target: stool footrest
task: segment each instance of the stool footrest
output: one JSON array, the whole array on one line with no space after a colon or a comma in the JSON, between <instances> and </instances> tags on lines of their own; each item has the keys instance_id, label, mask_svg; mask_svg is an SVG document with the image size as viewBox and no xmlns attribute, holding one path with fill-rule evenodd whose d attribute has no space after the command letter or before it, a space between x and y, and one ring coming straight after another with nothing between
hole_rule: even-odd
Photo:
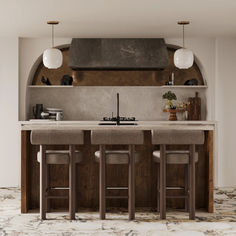
<instances>
[{"instance_id":1,"label":"stool footrest","mask_svg":"<svg viewBox=\"0 0 236 236\"><path fill-rule=\"evenodd\" d=\"M51 187L48 189L53 190L69 190L69 187Z\"/></svg>"},{"instance_id":2,"label":"stool footrest","mask_svg":"<svg viewBox=\"0 0 236 236\"><path fill-rule=\"evenodd\" d=\"M127 187L106 187L107 190L126 190L129 188Z\"/></svg>"},{"instance_id":3,"label":"stool footrest","mask_svg":"<svg viewBox=\"0 0 236 236\"><path fill-rule=\"evenodd\" d=\"M106 199L128 199L128 196L106 196Z\"/></svg>"},{"instance_id":4,"label":"stool footrest","mask_svg":"<svg viewBox=\"0 0 236 236\"><path fill-rule=\"evenodd\" d=\"M184 188L185 187L181 187L175 186L177 187L172 186L174 187L166 187L167 190L183 190Z\"/></svg>"},{"instance_id":5,"label":"stool footrest","mask_svg":"<svg viewBox=\"0 0 236 236\"><path fill-rule=\"evenodd\" d=\"M65 195L63 196L48 196L45 198L50 199L67 199L70 197Z\"/></svg>"},{"instance_id":6,"label":"stool footrest","mask_svg":"<svg viewBox=\"0 0 236 236\"><path fill-rule=\"evenodd\" d=\"M175 196L166 196L166 198L188 198L188 196L186 195L179 195Z\"/></svg>"}]
</instances>

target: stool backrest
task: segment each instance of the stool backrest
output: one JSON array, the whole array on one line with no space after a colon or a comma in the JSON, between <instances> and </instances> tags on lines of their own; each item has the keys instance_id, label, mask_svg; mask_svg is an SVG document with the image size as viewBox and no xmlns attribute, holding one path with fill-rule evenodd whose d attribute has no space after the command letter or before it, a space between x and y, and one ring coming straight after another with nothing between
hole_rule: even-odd
<instances>
[{"instance_id":1,"label":"stool backrest","mask_svg":"<svg viewBox=\"0 0 236 236\"><path fill-rule=\"evenodd\" d=\"M92 144L105 145L123 145L121 144L127 145L132 144L136 145L143 144L144 142L144 138L143 131L135 130L94 130L92 131L91 132L91 142Z\"/></svg>"},{"instance_id":2,"label":"stool backrest","mask_svg":"<svg viewBox=\"0 0 236 236\"><path fill-rule=\"evenodd\" d=\"M68 145L83 144L84 142L84 134L82 130L67 130L69 129L63 130L59 130L53 129L55 130L32 130L31 133L31 142L32 144L41 145Z\"/></svg>"},{"instance_id":3,"label":"stool backrest","mask_svg":"<svg viewBox=\"0 0 236 236\"><path fill-rule=\"evenodd\" d=\"M167 144L165 145L171 144L182 145L199 144L203 144L204 142L204 131L199 131L193 130L195 131L187 130L152 130L152 144Z\"/></svg>"}]
</instances>

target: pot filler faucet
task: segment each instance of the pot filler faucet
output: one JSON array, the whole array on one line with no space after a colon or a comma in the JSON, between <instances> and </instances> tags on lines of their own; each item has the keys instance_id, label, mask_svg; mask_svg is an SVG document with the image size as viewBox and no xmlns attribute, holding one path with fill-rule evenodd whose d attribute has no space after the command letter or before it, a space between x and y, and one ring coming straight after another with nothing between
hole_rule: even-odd
<instances>
[{"instance_id":1,"label":"pot filler faucet","mask_svg":"<svg viewBox=\"0 0 236 236\"><path fill-rule=\"evenodd\" d=\"M117 93L117 111L116 124L119 125L120 125L120 121L119 110L119 93Z\"/></svg>"}]
</instances>

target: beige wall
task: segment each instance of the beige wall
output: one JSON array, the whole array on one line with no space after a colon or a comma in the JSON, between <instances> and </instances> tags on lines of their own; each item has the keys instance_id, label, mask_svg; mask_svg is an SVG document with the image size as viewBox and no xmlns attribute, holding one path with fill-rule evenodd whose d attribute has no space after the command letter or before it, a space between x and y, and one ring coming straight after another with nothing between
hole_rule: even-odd
<instances>
[{"instance_id":1,"label":"beige wall","mask_svg":"<svg viewBox=\"0 0 236 236\"><path fill-rule=\"evenodd\" d=\"M235 115L229 104L235 101L234 88L235 82L234 73L235 63L234 56L236 52L235 46L236 44L236 39L226 39L197 38L186 40L187 46L193 50L202 67L202 71L209 87L207 90L208 112L208 119L214 120L215 119L219 120L219 160L215 159L216 163L215 170L216 176L215 181L216 185L225 186L236 186L235 180L236 176L234 169L236 165L234 155L234 145ZM22 121L25 117L25 91L30 69L39 56L50 43L50 39L39 39L23 38L19 39L19 48L17 37L10 39L0 39L1 45L1 51L3 55L0 65L1 85L0 90L2 115L1 118L2 130L0 155L0 186L15 186L19 184L20 180L19 176L20 172L20 139L19 128L17 123L18 109L18 105L17 101L19 89L19 117ZM177 44L181 45L181 39L165 39L168 44ZM56 39L57 45L70 43L70 39ZM19 87L18 86L18 62L19 64ZM9 168L11 168L11 172L9 175ZM19 62L18 59L18 49L19 51Z\"/></svg>"},{"instance_id":2,"label":"beige wall","mask_svg":"<svg viewBox=\"0 0 236 236\"><path fill-rule=\"evenodd\" d=\"M0 38L0 50L1 54L0 61L0 108L1 110L0 115L0 133L1 131L0 140L0 186L18 186L20 179L20 135L18 121L18 37L14 38Z\"/></svg>"},{"instance_id":3,"label":"beige wall","mask_svg":"<svg viewBox=\"0 0 236 236\"><path fill-rule=\"evenodd\" d=\"M219 174L218 172L220 186L236 186L236 153L235 149L236 121L236 112L234 106L236 102L236 38L221 38L216 40L216 105L216 118L219 122L218 129L218 138L219 142L218 149L219 162L218 160L219 168Z\"/></svg>"}]
</instances>

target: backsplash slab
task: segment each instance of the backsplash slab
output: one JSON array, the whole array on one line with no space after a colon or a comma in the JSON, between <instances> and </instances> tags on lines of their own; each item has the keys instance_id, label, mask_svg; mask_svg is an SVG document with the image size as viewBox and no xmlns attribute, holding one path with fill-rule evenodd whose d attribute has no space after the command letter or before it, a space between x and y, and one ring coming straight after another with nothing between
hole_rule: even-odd
<instances>
[{"instance_id":1,"label":"backsplash slab","mask_svg":"<svg viewBox=\"0 0 236 236\"><path fill-rule=\"evenodd\" d=\"M175 93L178 100L173 102L187 102L188 97L194 97L197 91L201 100L201 113L202 121L206 119L206 88L192 88L188 87L184 88L149 87L133 86L126 87L112 86L77 86L68 88L62 87L51 87L53 88L45 87L28 87L27 99L28 103L26 108L27 114L27 119L33 118L33 107L35 104L42 103L46 109L48 107L53 108L62 108L64 113L64 120L99 120L106 116L116 115L116 93L120 93L120 116L134 116L138 120L144 120L148 121L155 120L168 120L169 114L162 111L166 102L167 101L162 99L162 95L167 91L171 91ZM184 120L184 114L177 114L178 120Z\"/></svg>"}]
</instances>

